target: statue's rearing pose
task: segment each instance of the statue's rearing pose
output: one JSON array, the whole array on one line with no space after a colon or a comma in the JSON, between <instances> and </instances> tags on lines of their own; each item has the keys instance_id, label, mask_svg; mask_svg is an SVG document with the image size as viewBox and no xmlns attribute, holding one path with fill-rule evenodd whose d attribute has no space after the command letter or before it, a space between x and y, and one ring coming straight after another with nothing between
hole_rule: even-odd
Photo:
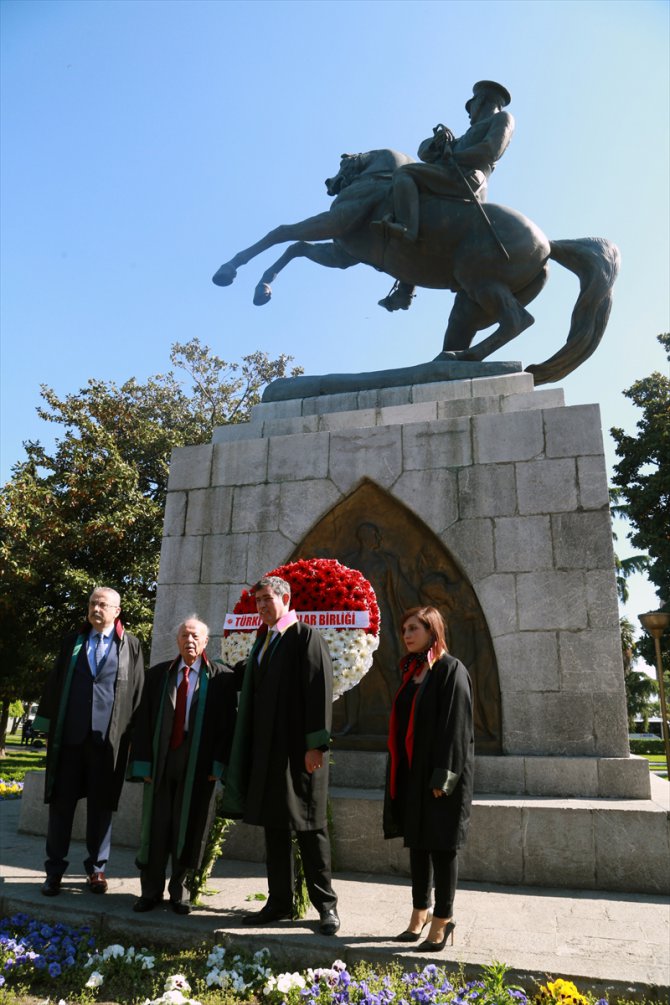
<instances>
[{"instance_id":1,"label":"statue's rearing pose","mask_svg":"<svg viewBox=\"0 0 670 1005\"><path fill-rule=\"evenodd\" d=\"M603 238L552 241L531 221L513 209L485 202L487 181L510 141L514 127L513 117L504 110L511 99L507 89L493 81L478 81L466 106L472 126L458 139L442 124L419 147L420 164L402 153L386 148L342 156L338 173L325 182L333 201L329 210L293 224L279 226L220 266L212 280L219 286L231 285L239 268L274 245L294 242L265 270L254 292L254 305L270 303L273 282L288 263L301 256L328 268L347 269L362 262L394 278L396 286L380 305L391 311L409 307L415 286L452 291L455 295L438 361L483 361L532 325L534 319L526 308L539 294L547 281L550 259L559 263L579 277L580 287L565 345L547 361L526 368L538 384L556 380L571 372L594 352L606 328L619 261L618 248ZM495 325L495 331L473 345L477 333Z\"/></svg>"},{"instance_id":2,"label":"statue's rearing pose","mask_svg":"<svg viewBox=\"0 0 670 1005\"><path fill-rule=\"evenodd\" d=\"M488 179L510 142L514 131L514 120L511 114L503 110L511 101L511 96L504 86L494 81L484 80L473 85L473 96L464 104L472 124L464 135L456 139L451 131L441 123L435 126L433 136L421 142L418 152L421 163L412 163L398 168L394 173L392 182L393 214L371 223L371 227L389 236L396 236L415 243L419 234L420 192L470 201L485 202ZM414 286L399 281L390 294L378 303L390 311L409 308L414 295Z\"/></svg>"}]
</instances>

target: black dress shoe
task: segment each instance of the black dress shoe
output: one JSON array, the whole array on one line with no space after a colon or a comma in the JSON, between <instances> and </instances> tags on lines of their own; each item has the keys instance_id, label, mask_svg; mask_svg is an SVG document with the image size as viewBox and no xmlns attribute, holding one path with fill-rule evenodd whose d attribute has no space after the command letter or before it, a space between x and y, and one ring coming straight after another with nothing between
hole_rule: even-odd
<instances>
[{"instance_id":1,"label":"black dress shoe","mask_svg":"<svg viewBox=\"0 0 670 1005\"><path fill-rule=\"evenodd\" d=\"M245 915L242 920L244 924L259 926L263 926L280 920L291 919L292 915L292 908L283 908L275 906L268 902L260 911L250 914Z\"/></svg>"},{"instance_id":2,"label":"black dress shoe","mask_svg":"<svg viewBox=\"0 0 670 1005\"><path fill-rule=\"evenodd\" d=\"M153 910L160 902L162 898L148 897L141 896L133 905L132 910L137 913L144 913Z\"/></svg>"},{"instance_id":3,"label":"black dress shoe","mask_svg":"<svg viewBox=\"0 0 670 1005\"><path fill-rule=\"evenodd\" d=\"M325 935L332 935L336 934L340 927L340 920L335 908L320 912L320 918L319 931Z\"/></svg>"},{"instance_id":4,"label":"black dress shoe","mask_svg":"<svg viewBox=\"0 0 670 1005\"><path fill-rule=\"evenodd\" d=\"M170 906L173 912L179 915L188 915L191 911L191 907L189 903L181 901L177 901L170 899Z\"/></svg>"},{"instance_id":5,"label":"black dress shoe","mask_svg":"<svg viewBox=\"0 0 670 1005\"><path fill-rule=\"evenodd\" d=\"M41 887L41 892L44 896L51 897L57 896L60 892L61 884L61 877L52 876L46 878Z\"/></svg>"}]
</instances>

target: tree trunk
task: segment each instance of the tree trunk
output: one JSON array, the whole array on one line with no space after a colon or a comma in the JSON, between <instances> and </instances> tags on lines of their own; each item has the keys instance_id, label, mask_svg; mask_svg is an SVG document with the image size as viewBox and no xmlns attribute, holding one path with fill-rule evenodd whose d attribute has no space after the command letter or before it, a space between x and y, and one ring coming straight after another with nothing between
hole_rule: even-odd
<instances>
[{"instance_id":1,"label":"tree trunk","mask_svg":"<svg viewBox=\"0 0 670 1005\"><path fill-rule=\"evenodd\" d=\"M0 757L4 757L6 754L6 735L9 712L10 702L6 698L2 703L0 714Z\"/></svg>"}]
</instances>

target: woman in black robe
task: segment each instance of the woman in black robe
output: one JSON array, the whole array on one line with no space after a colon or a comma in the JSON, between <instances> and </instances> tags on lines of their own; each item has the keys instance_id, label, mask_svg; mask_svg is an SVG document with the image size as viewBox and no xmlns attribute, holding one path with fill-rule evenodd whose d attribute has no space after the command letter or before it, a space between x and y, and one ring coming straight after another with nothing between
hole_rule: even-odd
<instances>
[{"instance_id":1,"label":"woman in black robe","mask_svg":"<svg viewBox=\"0 0 670 1005\"><path fill-rule=\"evenodd\" d=\"M464 664L447 653L444 622L437 608L417 607L404 612L401 629L407 654L401 662L402 681L394 699L389 726L389 757L384 812L384 838L402 837L410 851L413 909L408 928L396 937L398 941L418 942L423 931L430 922L429 935L418 948L423 951L438 952L454 934L453 905L457 881L457 853L467 837L473 788L474 742L471 681ZM429 915L433 884L435 889L434 912Z\"/></svg>"}]
</instances>

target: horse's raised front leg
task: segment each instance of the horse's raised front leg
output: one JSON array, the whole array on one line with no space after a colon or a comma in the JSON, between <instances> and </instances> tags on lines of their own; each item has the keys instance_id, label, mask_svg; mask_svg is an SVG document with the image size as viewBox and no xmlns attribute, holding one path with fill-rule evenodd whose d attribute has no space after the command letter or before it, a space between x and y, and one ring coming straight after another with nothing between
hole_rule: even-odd
<instances>
[{"instance_id":1,"label":"horse's raised front leg","mask_svg":"<svg viewBox=\"0 0 670 1005\"><path fill-rule=\"evenodd\" d=\"M237 269L274 245L294 241L322 241L333 240L356 228L370 214L370 200L351 200L322 213L295 224L281 225L270 232L258 242L237 254L229 261L221 266L213 276L213 281L216 285L225 286L231 285L236 276Z\"/></svg>"},{"instance_id":2,"label":"horse's raised front leg","mask_svg":"<svg viewBox=\"0 0 670 1005\"><path fill-rule=\"evenodd\" d=\"M360 262L333 243L313 245L304 241L300 241L290 246L277 261L266 270L255 289L253 301L254 305L263 305L269 302L272 295L271 284L290 261L297 257L304 257L317 264L331 268L346 269Z\"/></svg>"}]
</instances>

